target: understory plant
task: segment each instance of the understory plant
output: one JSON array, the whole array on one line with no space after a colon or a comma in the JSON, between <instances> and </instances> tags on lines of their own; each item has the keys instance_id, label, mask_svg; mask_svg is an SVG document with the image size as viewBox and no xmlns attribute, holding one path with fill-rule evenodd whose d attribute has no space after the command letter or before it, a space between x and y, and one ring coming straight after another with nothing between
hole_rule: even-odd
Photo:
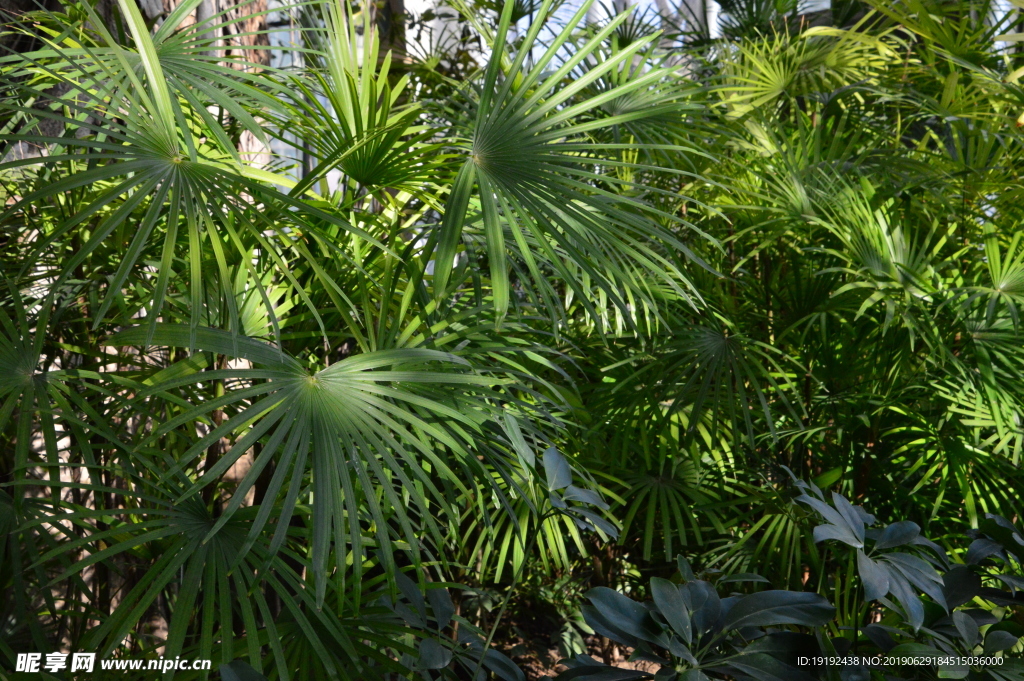
<instances>
[{"instance_id":1,"label":"understory plant","mask_svg":"<svg viewBox=\"0 0 1024 681\"><path fill-rule=\"evenodd\" d=\"M801 674L858 681L881 668L794 668L785 640L827 657L893 649L1005 655L1001 667L885 670L885 675L1016 675L1020 534L1024 432L1024 180L1021 6L992 0L839 1L815 13L799 2L722 1L717 21L702 2L663 0L648 8L541 0L451 0L413 17L389 3L319 0L283 5L205 0L4 0L0 41L0 678L11 674L21 653L95 652L101 659L209 658L213 671L174 670L175 678L261 679L521 678L556 673L555 664L517 655L519 609L544 598L553 614L537 645L612 660L619 645L670 675L734 677ZM568 675L637 675L577 659ZM810 482L794 496L787 471Z\"/></svg>"},{"instance_id":2,"label":"understory plant","mask_svg":"<svg viewBox=\"0 0 1024 681\"><path fill-rule=\"evenodd\" d=\"M797 480L795 502L809 506L823 523L813 528L814 541L827 543L827 550L856 557L858 605L851 610L836 609L823 594L809 591L767 589L744 594L731 591L740 583L760 584L768 581L757 574L715 575L701 580L682 556L674 579L653 578L645 590L650 599L643 602L602 586L589 591L582 612L587 624L602 635L631 649L630 662L648 663L646 667L615 668L582 653L564 661L568 669L557 678L627 681L634 679L704 681L708 679L803 680L837 680L963 678L1007 681L1024 677L1024 661L1012 654L1024 633L1020 620L1024 534L1006 518L988 514L980 528L963 537L954 560L943 548L922 536L918 524L905 520L877 528L874 516L836 492L829 498L814 484Z\"/></svg>"}]
</instances>

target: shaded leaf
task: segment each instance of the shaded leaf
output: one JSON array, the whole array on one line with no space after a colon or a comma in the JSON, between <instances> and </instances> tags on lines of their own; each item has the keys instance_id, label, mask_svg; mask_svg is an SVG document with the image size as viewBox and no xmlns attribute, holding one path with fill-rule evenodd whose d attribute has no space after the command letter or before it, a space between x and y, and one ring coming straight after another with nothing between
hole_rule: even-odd
<instances>
[{"instance_id":1,"label":"shaded leaf","mask_svg":"<svg viewBox=\"0 0 1024 681\"><path fill-rule=\"evenodd\" d=\"M960 636L968 648L973 648L980 639L980 633L978 625L974 619L962 611L955 611L952 615L953 622Z\"/></svg>"},{"instance_id":2,"label":"shaded leaf","mask_svg":"<svg viewBox=\"0 0 1024 681\"><path fill-rule=\"evenodd\" d=\"M1019 637L1007 631L991 631L985 636L984 645L984 653L987 655L1009 649L1017 644Z\"/></svg>"},{"instance_id":3,"label":"shaded leaf","mask_svg":"<svg viewBox=\"0 0 1024 681\"><path fill-rule=\"evenodd\" d=\"M651 581L651 592L656 606L669 624L688 646L692 640L692 632L689 612L680 593L679 587L665 579L654 577Z\"/></svg>"},{"instance_id":4,"label":"shaded leaf","mask_svg":"<svg viewBox=\"0 0 1024 681\"><path fill-rule=\"evenodd\" d=\"M441 669L447 667L452 659L452 651L443 646L435 638L425 638L420 642L419 649L419 657L418 666L422 669Z\"/></svg>"},{"instance_id":5,"label":"shaded leaf","mask_svg":"<svg viewBox=\"0 0 1024 681\"><path fill-rule=\"evenodd\" d=\"M730 609L723 622L723 629L728 630L749 626L765 627L792 624L807 626L820 626L830 621L835 614L835 608L822 596L813 593L770 590L749 595L742 598Z\"/></svg>"},{"instance_id":6,"label":"shaded leaf","mask_svg":"<svg viewBox=\"0 0 1024 681\"><path fill-rule=\"evenodd\" d=\"M910 521L901 521L887 526L882 532L875 544L875 549L892 548L910 543L920 534L920 528L917 524Z\"/></svg>"},{"instance_id":7,"label":"shaded leaf","mask_svg":"<svg viewBox=\"0 0 1024 681\"><path fill-rule=\"evenodd\" d=\"M543 460L548 488L549 491L554 491L569 487L572 483L572 472L570 467L564 456L557 451L554 447L550 447L543 453Z\"/></svg>"}]
</instances>

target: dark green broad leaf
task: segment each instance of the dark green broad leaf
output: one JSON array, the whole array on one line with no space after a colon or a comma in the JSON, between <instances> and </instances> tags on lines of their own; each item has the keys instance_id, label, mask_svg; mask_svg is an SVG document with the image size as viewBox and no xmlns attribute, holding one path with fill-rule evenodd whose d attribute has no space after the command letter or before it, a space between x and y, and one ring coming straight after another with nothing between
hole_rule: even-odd
<instances>
[{"instance_id":1,"label":"dark green broad leaf","mask_svg":"<svg viewBox=\"0 0 1024 681\"><path fill-rule=\"evenodd\" d=\"M484 640L479 636L469 632L464 628L459 631L459 642L467 645L472 657L482 655L482 662L484 666L504 681L525 681L525 675L513 661L501 652L492 648L484 650Z\"/></svg>"},{"instance_id":2,"label":"dark green broad leaf","mask_svg":"<svg viewBox=\"0 0 1024 681\"><path fill-rule=\"evenodd\" d=\"M833 504L842 516L848 526L854 533L859 541L863 543L865 536L865 524L868 524L862 512L855 507L843 496L835 492L832 493Z\"/></svg>"},{"instance_id":3,"label":"dark green broad leaf","mask_svg":"<svg viewBox=\"0 0 1024 681\"><path fill-rule=\"evenodd\" d=\"M814 677L798 668L787 664L765 653L754 653L741 655L729 661L729 668L733 669L760 681L814 681Z\"/></svg>"},{"instance_id":4,"label":"dark green broad leaf","mask_svg":"<svg viewBox=\"0 0 1024 681\"><path fill-rule=\"evenodd\" d=\"M246 662L242 660L235 660L229 663L220 665L219 670L222 681L267 681L266 677L257 671Z\"/></svg>"},{"instance_id":5,"label":"dark green broad leaf","mask_svg":"<svg viewBox=\"0 0 1024 681\"><path fill-rule=\"evenodd\" d=\"M692 569L688 561L681 555L677 555L677 564L678 570L683 579L684 582L693 581L696 579Z\"/></svg>"},{"instance_id":6,"label":"dark green broad leaf","mask_svg":"<svg viewBox=\"0 0 1024 681\"><path fill-rule=\"evenodd\" d=\"M668 638L667 648L671 655L684 661L691 666L698 666L699 662L687 646L681 641L679 637L673 636Z\"/></svg>"},{"instance_id":7,"label":"dark green broad leaf","mask_svg":"<svg viewBox=\"0 0 1024 681\"><path fill-rule=\"evenodd\" d=\"M860 664L844 664L840 670L840 681L870 681L871 675L870 670L866 665Z\"/></svg>"},{"instance_id":8,"label":"dark green broad leaf","mask_svg":"<svg viewBox=\"0 0 1024 681\"><path fill-rule=\"evenodd\" d=\"M426 621L427 614L426 609L426 602L417 584L404 573L397 573L395 577L396 584L403 595L413 605L421 623Z\"/></svg>"},{"instance_id":9,"label":"dark green broad leaf","mask_svg":"<svg viewBox=\"0 0 1024 681\"><path fill-rule=\"evenodd\" d=\"M978 625L974 619L963 611L955 611L952 615L952 620L959 634L968 648L973 648L979 640L980 634Z\"/></svg>"},{"instance_id":10,"label":"dark green broad leaf","mask_svg":"<svg viewBox=\"0 0 1024 681\"><path fill-rule=\"evenodd\" d=\"M993 653L1003 651L1011 648L1017 644L1019 637L1012 633L999 630L1001 631L991 631L986 635L984 643L984 651L985 655L989 655Z\"/></svg>"},{"instance_id":11,"label":"dark green broad leaf","mask_svg":"<svg viewBox=\"0 0 1024 681\"><path fill-rule=\"evenodd\" d=\"M893 633L899 634L903 632L896 629L876 624L871 624L864 627L863 632L869 639L873 643L883 652L888 652L897 646L897 642L893 637Z\"/></svg>"},{"instance_id":12,"label":"dark green broad leaf","mask_svg":"<svg viewBox=\"0 0 1024 681\"><path fill-rule=\"evenodd\" d=\"M455 608L449 592L446 588L432 588L427 590L427 598L430 604L438 629L442 629L449 624L455 612Z\"/></svg>"},{"instance_id":13,"label":"dark green broad leaf","mask_svg":"<svg viewBox=\"0 0 1024 681\"><path fill-rule=\"evenodd\" d=\"M452 658L452 651L440 644L436 639L431 638L427 638L420 642L418 667L421 669L442 669L448 666Z\"/></svg>"},{"instance_id":14,"label":"dark green broad leaf","mask_svg":"<svg viewBox=\"0 0 1024 681\"><path fill-rule=\"evenodd\" d=\"M798 657L813 657L821 655L821 650L814 636L807 634L788 631L780 631L763 636L744 647L744 653L764 653L791 665L798 664Z\"/></svg>"},{"instance_id":15,"label":"dark green broad leaf","mask_svg":"<svg viewBox=\"0 0 1024 681\"><path fill-rule=\"evenodd\" d=\"M576 501L596 506L606 511L611 507L597 493L591 490L580 488L570 484L562 497L566 500Z\"/></svg>"},{"instance_id":16,"label":"dark green broad leaf","mask_svg":"<svg viewBox=\"0 0 1024 681\"><path fill-rule=\"evenodd\" d=\"M583 518L583 524L589 529L598 529L615 540L618 536L618 529L604 518L597 512L587 508L575 507L567 510L570 515L575 515Z\"/></svg>"},{"instance_id":17,"label":"dark green broad leaf","mask_svg":"<svg viewBox=\"0 0 1024 681\"><path fill-rule=\"evenodd\" d=\"M816 526L813 531L813 537L816 543L832 539L836 540L851 546L859 548L864 544L844 525L827 524Z\"/></svg>"},{"instance_id":18,"label":"dark green broad leaf","mask_svg":"<svg viewBox=\"0 0 1024 681\"><path fill-rule=\"evenodd\" d=\"M543 462L549 491L553 491L565 488L571 485L572 481L572 474L570 466L566 460L554 447L550 447L543 453Z\"/></svg>"},{"instance_id":19,"label":"dark green broad leaf","mask_svg":"<svg viewBox=\"0 0 1024 681\"><path fill-rule=\"evenodd\" d=\"M678 672L674 669L670 667L662 667L654 676L655 681L675 681L678 677Z\"/></svg>"},{"instance_id":20,"label":"dark green broad leaf","mask_svg":"<svg viewBox=\"0 0 1024 681\"><path fill-rule=\"evenodd\" d=\"M683 640L688 646L692 641L692 631L689 612L678 586L667 580L655 577L651 581L651 592L655 604L667 622Z\"/></svg>"},{"instance_id":21,"label":"dark green broad leaf","mask_svg":"<svg viewBox=\"0 0 1024 681\"><path fill-rule=\"evenodd\" d=\"M426 621L420 617L418 613L403 602L400 601L395 603L391 606L396 614L397 614L409 625L414 628L421 629L427 626Z\"/></svg>"},{"instance_id":22,"label":"dark green broad leaf","mask_svg":"<svg viewBox=\"0 0 1024 681\"><path fill-rule=\"evenodd\" d=\"M820 626L830 621L835 615L835 608L823 597L817 594L806 592L794 592L778 590L770 590L749 595L742 598L730 609L722 625L726 631L751 626L763 627L790 624L806 626Z\"/></svg>"},{"instance_id":23,"label":"dark green broad leaf","mask_svg":"<svg viewBox=\"0 0 1024 681\"><path fill-rule=\"evenodd\" d=\"M1024 591L1024 578L1013 575L1002 574L994 576L1012 589L1012 591Z\"/></svg>"},{"instance_id":24,"label":"dark green broad leaf","mask_svg":"<svg viewBox=\"0 0 1024 681\"><path fill-rule=\"evenodd\" d=\"M978 594L982 586L980 577L976 574L966 565L956 565L943 574L943 590L948 608L954 608L969 602Z\"/></svg>"},{"instance_id":25,"label":"dark green broad leaf","mask_svg":"<svg viewBox=\"0 0 1024 681\"><path fill-rule=\"evenodd\" d=\"M889 574L886 567L868 557L863 550L857 549L858 572L864 585L865 599L871 601L884 597L889 592Z\"/></svg>"},{"instance_id":26,"label":"dark green broad leaf","mask_svg":"<svg viewBox=\"0 0 1024 681\"><path fill-rule=\"evenodd\" d=\"M1002 556L1002 546L998 543L984 537L982 537L973 541L967 550L967 561L969 565L976 565L989 556Z\"/></svg>"},{"instance_id":27,"label":"dark green broad leaf","mask_svg":"<svg viewBox=\"0 0 1024 681\"><path fill-rule=\"evenodd\" d=\"M978 564L983 560L994 555L1004 557L1003 547L996 541L984 537L974 540L968 548L967 554L965 560L967 564Z\"/></svg>"},{"instance_id":28,"label":"dark green broad leaf","mask_svg":"<svg viewBox=\"0 0 1024 681\"><path fill-rule=\"evenodd\" d=\"M901 521L888 526L882 531L875 544L875 549L891 548L908 544L920 535L920 528L916 523L909 521Z\"/></svg>"},{"instance_id":29,"label":"dark green broad leaf","mask_svg":"<svg viewBox=\"0 0 1024 681\"><path fill-rule=\"evenodd\" d=\"M996 624L1000 622L999 618L990 611L979 608L971 608L961 611L973 618L979 627L992 624Z\"/></svg>"},{"instance_id":30,"label":"dark green broad leaf","mask_svg":"<svg viewBox=\"0 0 1024 681\"><path fill-rule=\"evenodd\" d=\"M987 630L987 635L990 635L996 631L1005 631L1019 638L1024 637L1024 627L1011 619L1000 620Z\"/></svg>"},{"instance_id":31,"label":"dark green broad leaf","mask_svg":"<svg viewBox=\"0 0 1024 681\"><path fill-rule=\"evenodd\" d=\"M820 499L804 494L796 500L809 506L819 513L828 523L814 528L813 535L815 542L819 542L829 539L833 539L857 548L862 548L864 544L865 528L863 519L854 507L842 497L834 494L834 499L841 499L846 502L841 512Z\"/></svg>"},{"instance_id":32,"label":"dark green broad leaf","mask_svg":"<svg viewBox=\"0 0 1024 681\"><path fill-rule=\"evenodd\" d=\"M997 542L1002 548L1011 553L1020 561L1024 561L1024 535L1008 520L1001 516L987 513L985 518L979 525L979 529L991 539Z\"/></svg>"},{"instance_id":33,"label":"dark green broad leaf","mask_svg":"<svg viewBox=\"0 0 1024 681\"><path fill-rule=\"evenodd\" d=\"M636 639L647 641L656 642L664 638L664 634L643 605L616 591L606 587L597 587L587 592L586 596L606 622Z\"/></svg>"},{"instance_id":34,"label":"dark green broad leaf","mask_svg":"<svg viewBox=\"0 0 1024 681\"><path fill-rule=\"evenodd\" d=\"M718 624L722 609L721 600L713 586L708 582L700 580L694 580L683 585L681 592L691 614L691 624L695 632L702 633L709 631Z\"/></svg>"},{"instance_id":35,"label":"dark green broad leaf","mask_svg":"<svg viewBox=\"0 0 1024 681\"><path fill-rule=\"evenodd\" d=\"M884 555L884 560L889 563L890 582L898 570L909 582L932 598L937 603L943 607L947 607L942 589L943 581L941 577L932 566L916 556L903 553L892 553Z\"/></svg>"},{"instance_id":36,"label":"dark green broad leaf","mask_svg":"<svg viewBox=\"0 0 1024 681\"><path fill-rule=\"evenodd\" d=\"M916 630L920 629L924 621L925 612L921 599L904 575L895 570L889 571L890 579L890 592L899 602L903 608L906 621Z\"/></svg>"},{"instance_id":37,"label":"dark green broad leaf","mask_svg":"<svg viewBox=\"0 0 1024 681\"><path fill-rule=\"evenodd\" d=\"M657 664L663 666L670 666L672 663L666 657L655 652L649 645L643 644L632 652L627 659L628 662L647 662Z\"/></svg>"},{"instance_id":38,"label":"dark green broad leaf","mask_svg":"<svg viewBox=\"0 0 1024 681\"><path fill-rule=\"evenodd\" d=\"M490 670L496 675L505 681L525 681L525 675L513 661L501 652L493 649L489 649L484 656L483 662L484 666Z\"/></svg>"},{"instance_id":39,"label":"dark green broad leaf","mask_svg":"<svg viewBox=\"0 0 1024 681\"><path fill-rule=\"evenodd\" d=\"M1020 606L1024 605L1024 594L1020 593L1012 594L1004 590L988 587L982 587L979 591L979 596L998 605L1007 606Z\"/></svg>"},{"instance_id":40,"label":"dark green broad leaf","mask_svg":"<svg viewBox=\"0 0 1024 681\"><path fill-rule=\"evenodd\" d=\"M640 639L621 628L610 620L596 607L590 603L583 603L580 608L582 614L587 624L598 634L623 645L634 647L640 644Z\"/></svg>"}]
</instances>

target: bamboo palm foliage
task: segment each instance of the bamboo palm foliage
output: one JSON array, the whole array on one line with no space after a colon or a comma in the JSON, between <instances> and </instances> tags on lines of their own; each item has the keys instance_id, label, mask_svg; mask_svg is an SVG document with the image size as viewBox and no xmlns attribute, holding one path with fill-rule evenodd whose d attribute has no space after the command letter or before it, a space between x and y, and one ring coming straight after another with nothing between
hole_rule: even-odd
<instances>
[{"instance_id":1,"label":"bamboo palm foliage","mask_svg":"<svg viewBox=\"0 0 1024 681\"><path fill-rule=\"evenodd\" d=\"M870 508L882 525L912 521L939 544L970 529L995 532L986 513L1019 520L1024 418L1022 160L1019 11L981 0L835 4L831 22L787 2L725 2L721 27L676 23L696 5L621 12L580 4L459 1L459 63L383 45L373 7L332 0L304 3L293 68L278 68L220 54L210 37L227 15L192 23L198 0L187 0L154 23L130 0L107 6L68 0L59 11L10 15L3 30L25 51L0 55L0 193L0 532L0 669L22 651L95 651L108 658L165 655L213 659L231 674L270 678L523 677L498 647L519 615L518 590L580 594L579 581L634 590L675 572L677 553L722 583L816 590L837 606L835 636L869 623L855 556L814 541L815 515L793 502L783 467ZM949 541L950 560L968 563L964 546ZM265 144L264 154L240 153L243 139ZM574 647L586 624L566 617ZM901 584L900 603L929 592Z\"/></svg>"}]
</instances>

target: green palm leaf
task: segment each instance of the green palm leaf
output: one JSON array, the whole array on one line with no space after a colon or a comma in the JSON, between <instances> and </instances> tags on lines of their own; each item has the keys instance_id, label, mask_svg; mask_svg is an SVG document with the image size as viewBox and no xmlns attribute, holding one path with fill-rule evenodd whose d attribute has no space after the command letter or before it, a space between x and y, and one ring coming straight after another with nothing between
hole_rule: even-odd
<instances>
[{"instance_id":1,"label":"green palm leaf","mask_svg":"<svg viewBox=\"0 0 1024 681\"><path fill-rule=\"evenodd\" d=\"M198 349L249 361L255 368L187 374L155 384L135 397L138 402L181 386L218 377L250 385L226 394L222 399L193 406L155 430L156 438L232 404L238 412L185 451L166 476L179 476L218 439L234 432L238 438L230 449L180 496L184 502L217 479L260 439L266 442L212 531L227 523L263 470L274 460L274 477L267 494L287 493L277 521L277 546L293 512L308 468L311 476L313 503L313 573L316 578L318 603L323 603L332 547L336 569L342 575L351 560L358 580L364 553L361 523L370 522L383 563L394 572L394 546L386 516L393 515L415 555L422 543L420 533L426 530L438 547L443 544L443 530L433 514L457 518L440 483L468 492L463 475L473 479L482 469L473 452L488 452L474 444L490 437L485 425L503 413L500 407L490 402L505 379L472 373L465 359L433 350L411 348L379 351L352 356L314 373L273 346L212 329L191 330L186 326L157 325L151 336L160 345L187 347L193 334ZM114 335L108 342L115 345L145 345L149 331L140 327ZM242 557L269 521L270 507L264 507L238 557Z\"/></svg>"},{"instance_id":2,"label":"green palm leaf","mask_svg":"<svg viewBox=\"0 0 1024 681\"><path fill-rule=\"evenodd\" d=\"M589 134L658 113L642 109L579 121L600 106L674 77L670 69L654 67L594 96L577 99L576 94L606 74L622 68L653 39L652 35L611 55L567 86L564 79L599 47L607 36L628 17L624 12L558 64L556 57L591 3L585 3L542 55L527 68L524 63L538 41L541 23L532 26L506 72L501 66L513 3L507 1L474 116L455 143L465 156L452 187L441 227L433 238L436 242L434 284L439 293L446 290L466 221L478 218L482 224L495 308L502 317L510 301L506 240L510 235L522 252L529 235L538 248L530 257L552 269L595 318L599 318L589 286L595 287L629 319L636 320L638 310L630 311L631 299L645 308L657 308L651 280L683 297L689 297L687 279L663 250L665 246L692 255L689 246L659 225L657 219L679 224L679 219L601 185L631 188L631 184L600 173L601 165L616 164L618 159L605 157L584 141ZM527 260L534 285L545 290L556 290L538 267ZM469 213L473 195L479 197L479 218ZM574 264L568 267L556 249ZM545 15L549 2L539 12Z\"/></svg>"}]
</instances>

